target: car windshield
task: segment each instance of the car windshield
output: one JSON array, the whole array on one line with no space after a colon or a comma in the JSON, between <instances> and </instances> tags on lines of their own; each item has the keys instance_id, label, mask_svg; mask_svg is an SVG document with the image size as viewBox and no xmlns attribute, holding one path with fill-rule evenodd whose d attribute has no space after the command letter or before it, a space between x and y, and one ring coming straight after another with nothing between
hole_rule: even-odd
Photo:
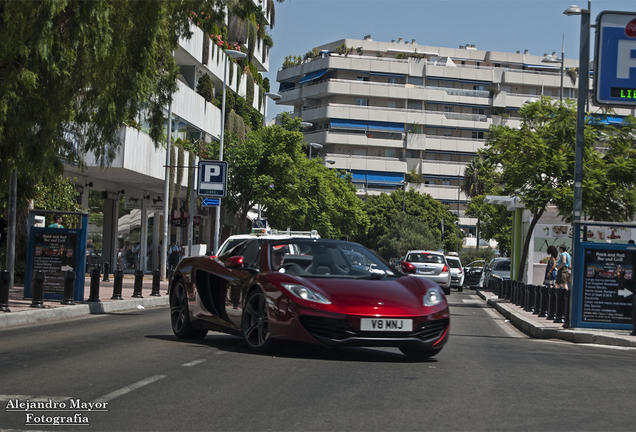
<instances>
[{"instance_id":1,"label":"car windshield","mask_svg":"<svg viewBox=\"0 0 636 432\"><path fill-rule=\"evenodd\" d=\"M510 261L499 261L501 262L496 262L494 265L493 270L504 271L510 271Z\"/></svg>"},{"instance_id":2,"label":"car windshield","mask_svg":"<svg viewBox=\"0 0 636 432\"><path fill-rule=\"evenodd\" d=\"M416 252L418 253L409 253L405 261L415 263L443 264L445 260L443 256L441 255L426 253L422 253Z\"/></svg>"},{"instance_id":3,"label":"car windshield","mask_svg":"<svg viewBox=\"0 0 636 432\"><path fill-rule=\"evenodd\" d=\"M399 276L397 269L371 251L358 244L344 241L319 239L292 239L284 240L269 241L271 270L306 277L371 278L381 278L389 276Z\"/></svg>"}]
</instances>

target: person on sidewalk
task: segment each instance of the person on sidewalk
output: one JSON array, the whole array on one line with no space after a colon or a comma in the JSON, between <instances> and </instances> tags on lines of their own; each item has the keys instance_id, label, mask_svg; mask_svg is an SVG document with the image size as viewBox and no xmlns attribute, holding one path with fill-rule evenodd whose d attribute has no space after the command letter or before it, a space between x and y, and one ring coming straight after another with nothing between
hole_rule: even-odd
<instances>
[{"instance_id":1,"label":"person on sidewalk","mask_svg":"<svg viewBox=\"0 0 636 432\"><path fill-rule=\"evenodd\" d=\"M543 284L549 286L554 286L556 280L557 274L557 262L558 252L555 246L551 245L546 249L549 255Z\"/></svg>"},{"instance_id":2,"label":"person on sidewalk","mask_svg":"<svg viewBox=\"0 0 636 432\"><path fill-rule=\"evenodd\" d=\"M47 227L49 228L64 228L62 224L62 218L60 214L55 214L53 218L54 222Z\"/></svg>"},{"instance_id":3,"label":"person on sidewalk","mask_svg":"<svg viewBox=\"0 0 636 432\"><path fill-rule=\"evenodd\" d=\"M567 250L567 246L563 244L559 246L560 254L557 263L557 269L556 288L562 288L569 289L569 283L571 279L571 257Z\"/></svg>"}]
</instances>

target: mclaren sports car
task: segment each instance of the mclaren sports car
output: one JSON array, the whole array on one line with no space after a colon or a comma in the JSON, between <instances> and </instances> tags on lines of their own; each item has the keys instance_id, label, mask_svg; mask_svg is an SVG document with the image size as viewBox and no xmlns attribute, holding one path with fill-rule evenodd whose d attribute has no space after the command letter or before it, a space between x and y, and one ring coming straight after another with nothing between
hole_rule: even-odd
<instances>
[{"instance_id":1,"label":"mclaren sports car","mask_svg":"<svg viewBox=\"0 0 636 432\"><path fill-rule=\"evenodd\" d=\"M256 351L268 351L275 342L293 341L334 346L397 347L406 355L415 359L427 359L440 352L449 336L449 311L445 296L439 285L427 279L406 274L361 245L345 241L294 237L281 240L254 238L244 241L218 257L212 258L206 256L185 258L177 266L169 287L171 326L178 339L203 339L210 330L241 336L249 348Z\"/></svg>"}]
</instances>

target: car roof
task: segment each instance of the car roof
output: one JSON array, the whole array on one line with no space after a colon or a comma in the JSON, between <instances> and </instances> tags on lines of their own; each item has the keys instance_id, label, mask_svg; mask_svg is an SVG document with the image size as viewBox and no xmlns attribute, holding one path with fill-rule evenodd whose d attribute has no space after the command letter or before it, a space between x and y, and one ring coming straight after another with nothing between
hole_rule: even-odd
<instances>
[{"instance_id":1,"label":"car roof","mask_svg":"<svg viewBox=\"0 0 636 432\"><path fill-rule=\"evenodd\" d=\"M421 250L409 250L406 254L414 253L418 253L433 254L440 255L444 256L444 254L437 251Z\"/></svg>"}]
</instances>

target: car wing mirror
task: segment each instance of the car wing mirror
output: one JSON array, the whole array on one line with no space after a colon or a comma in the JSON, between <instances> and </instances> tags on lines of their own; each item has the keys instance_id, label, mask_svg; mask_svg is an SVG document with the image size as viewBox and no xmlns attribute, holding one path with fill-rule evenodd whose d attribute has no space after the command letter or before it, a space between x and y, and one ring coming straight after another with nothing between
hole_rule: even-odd
<instances>
[{"instance_id":1,"label":"car wing mirror","mask_svg":"<svg viewBox=\"0 0 636 432\"><path fill-rule=\"evenodd\" d=\"M228 258L225 262L226 269L227 268L242 268L244 264L244 257L242 256L233 256Z\"/></svg>"}]
</instances>

